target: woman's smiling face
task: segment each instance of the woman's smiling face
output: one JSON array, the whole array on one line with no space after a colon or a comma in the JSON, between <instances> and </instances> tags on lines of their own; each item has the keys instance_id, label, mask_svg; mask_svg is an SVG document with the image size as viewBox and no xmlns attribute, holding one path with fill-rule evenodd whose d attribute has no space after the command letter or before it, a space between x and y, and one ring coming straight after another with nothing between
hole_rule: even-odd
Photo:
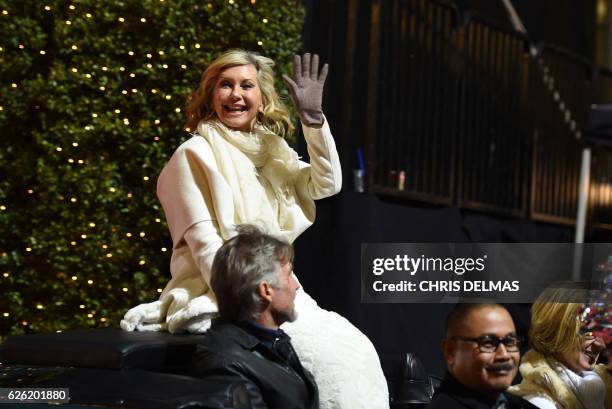
<instances>
[{"instance_id":1,"label":"woman's smiling face","mask_svg":"<svg viewBox=\"0 0 612 409\"><path fill-rule=\"evenodd\" d=\"M258 112L262 106L262 96L258 81L257 70L253 65L242 65L225 69L220 74L215 86L213 98L213 106L216 114L220 121L228 127L233 129L247 132L251 131L256 121Z\"/></svg>"},{"instance_id":2,"label":"woman's smiling face","mask_svg":"<svg viewBox=\"0 0 612 409\"><path fill-rule=\"evenodd\" d=\"M558 354L557 359L567 367L573 371L579 374L584 371L589 371L593 370L597 361L599 355L605 348L602 338L591 336L582 336L580 347L575 349Z\"/></svg>"}]
</instances>

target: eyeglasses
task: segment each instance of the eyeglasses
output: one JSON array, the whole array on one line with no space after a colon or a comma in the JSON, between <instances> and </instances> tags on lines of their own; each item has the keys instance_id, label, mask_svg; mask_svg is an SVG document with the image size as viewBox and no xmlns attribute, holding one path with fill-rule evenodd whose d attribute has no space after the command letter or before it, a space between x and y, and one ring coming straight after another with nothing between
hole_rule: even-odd
<instances>
[{"instance_id":1,"label":"eyeglasses","mask_svg":"<svg viewBox=\"0 0 612 409\"><path fill-rule=\"evenodd\" d=\"M522 338L516 335L509 335L503 338L499 338L492 335L486 335L476 338L457 336L453 336L449 338L450 340L472 342L477 343L480 351L486 353L491 353L497 351L499 345L503 343L508 352L517 352L522 344Z\"/></svg>"},{"instance_id":2,"label":"eyeglasses","mask_svg":"<svg viewBox=\"0 0 612 409\"><path fill-rule=\"evenodd\" d=\"M593 329L581 329L580 331L580 335L584 341L593 341L598 337L594 334Z\"/></svg>"}]
</instances>

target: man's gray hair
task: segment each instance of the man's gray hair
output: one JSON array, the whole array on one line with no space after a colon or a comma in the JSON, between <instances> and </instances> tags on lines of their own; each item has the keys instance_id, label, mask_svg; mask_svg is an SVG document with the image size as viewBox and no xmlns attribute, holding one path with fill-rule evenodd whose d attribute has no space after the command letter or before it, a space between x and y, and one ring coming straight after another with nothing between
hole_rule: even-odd
<instances>
[{"instance_id":1,"label":"man's gray hair","mask_svg":"<svg viewBox=\"0 0 612 409\"><path fill-rule=\"evenodd\" d=\"M260 314L262 300L258 293L258 287L260 283L265 281L275 288L280 288L279 274L280 266L292 261L294 254L292 245L275 237L264 233L257 227L245 224L237 227L238 234L226 242L216 253L211 270L211 287L215 294L217 299L220 315L225 318L237 321L256 319Z\"/></svg>"}]
</instances>

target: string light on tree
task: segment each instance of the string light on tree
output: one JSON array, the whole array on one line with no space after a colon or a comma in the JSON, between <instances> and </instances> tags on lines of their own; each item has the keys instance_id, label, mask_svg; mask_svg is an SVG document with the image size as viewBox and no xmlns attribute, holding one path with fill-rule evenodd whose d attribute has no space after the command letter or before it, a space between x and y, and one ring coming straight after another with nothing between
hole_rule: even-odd
<instances>
[{"instance_id":1,"label":"string light on tree","mask_svg":"<svg viewBox=\"0 0 612 409\"><path fill-rule=\"evenodd\" d=\"M40 310L31 302L10 310L10 319L4 316L10 309L0 309L1 331L22 332L53 332L117 322L123 312L135 302L147 302L150 296L163 293L164 275L158 273L132 291L133 276L125 268L163 270L170 247L156 239L167 233L155 202L155 191L150 186L160 165L167 160L181 124L182 102L197 73L220 49L221 45L203 41L210 32L226 38L238 29L243 33L235 47L244 48L266 38L262 33L272 14L286 8L292 12L275 14L285 23L278 30L284 30L295 14L295 5L261 5L257 11L229 27L216 27L213 19L234 17L238 7L250 2L234 0L220 2L226 7L217 7L210 1L181 3L162 1L149 3L145 14L116 0L110 0L102 8L70 1L57 10L54 3L39 2L32 8L20 8L18 17L8 7L0 16L19 29L18 34L0 41L0 58L11 61L2 48L11 43L16 64L3 64L9 80L0 91L0 115L7 126L7 146L11 143L11 127L18 115L6 115L9 106L17 114L20 100L34 100L31 95L38 91L40 101L55 101L58 111L50 104L32 105L47 121L37 122L36 137L41 147L48 149L46 157L24 156L24 163L36 163L35 169L22 169L24 179L8 174L5 180L23 203L13 203L11 198L0 199L0 220L24 227L23 232L36 231L36 222L48 214L56 215L35 238L23 237L15 258L4 255L0 281L11 292L34 282L41 292L22 299L44 299L44 293L53 294L53 304ZM278 61L289 61L283 54L283 40L296 45L300 30L292 29L296 34L280 35L271 57ZM175 18L188 9L195 12L182 18L198 20L205 36L193 37L191 20L174 27ZM58 86L36 87L36 75L41 72L50 85L52 80ZM173 32L175 44L159 42L159 33ZM13 186L12 179L37 181L29 186ZM104 271L91 267L92 259L84 254L99 259ZM12 129L29 131L30 124L20 124ZM27 25L18 26L23 17L30 18ZM65 308L71 308L81 314L66 314ZM94 313L91 307L99 305L105 309ZM15 277L9 270L28 273ZM0 147L0 158L5 156L7 148ZM43 281L40 276L44 271L51 272ZM115 284L100 281L102 276ZM153 171L148 163L156 163ZM0 239L0 249L6 243ZM46 27L58 28L49 32Z\"/></svg>"}]
</instances>

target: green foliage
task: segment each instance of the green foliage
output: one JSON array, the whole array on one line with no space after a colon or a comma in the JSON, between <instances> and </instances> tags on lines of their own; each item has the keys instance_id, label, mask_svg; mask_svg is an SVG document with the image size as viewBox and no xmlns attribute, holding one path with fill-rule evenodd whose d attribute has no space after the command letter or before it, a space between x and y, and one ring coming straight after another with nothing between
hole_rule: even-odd
<instances>
[{"instance_id":1,"label":"green foliage","mask_svg":"<svg viewBox=\"0 0 612 409\"><path fill-rule=\"evenodd\" d=\"M172 244L154 191L157 175L176 147L190 136L183 130L185 97L197 86L202 70L218 53L231 47L255 50L278 61L280 72L288 72L293 53L298 50L304 9L294 0L128 0L120 1L0 0L0 190L0 335L62 330L91 326L116 325L128 307L154 300L169 278L168 266Z\"/></svg>"}]
</instances>

